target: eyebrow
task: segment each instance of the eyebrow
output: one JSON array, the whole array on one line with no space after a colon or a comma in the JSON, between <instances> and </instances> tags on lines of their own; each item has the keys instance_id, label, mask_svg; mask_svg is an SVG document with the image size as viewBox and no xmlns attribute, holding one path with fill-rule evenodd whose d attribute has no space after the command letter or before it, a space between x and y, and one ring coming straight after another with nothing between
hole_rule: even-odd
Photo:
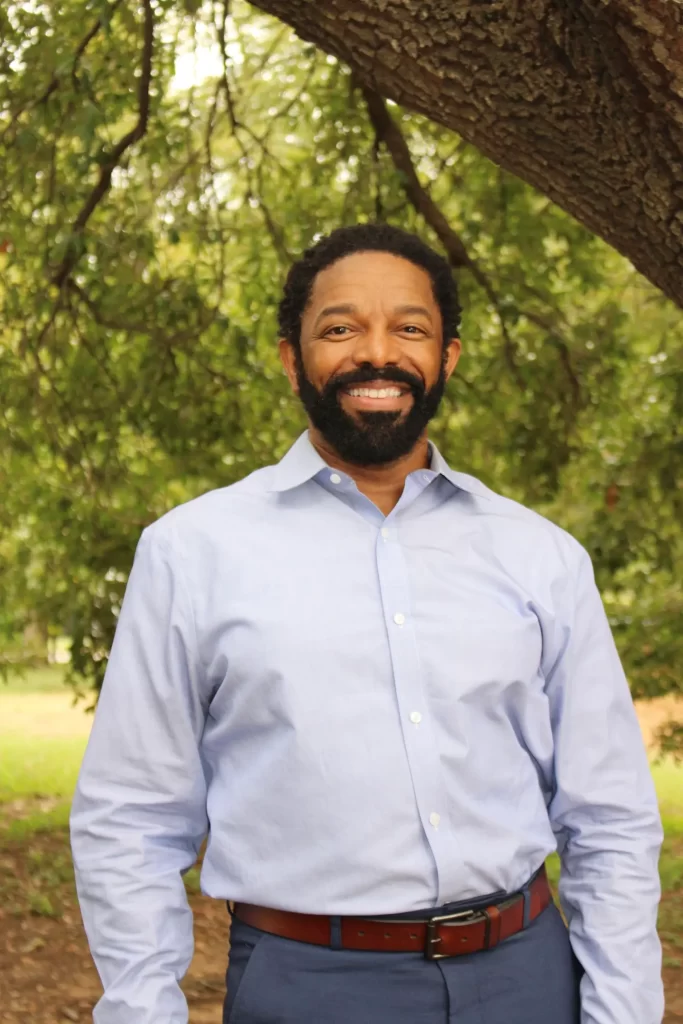
<instances>
[{"instance_id":1,"label":"eyebrow","mask_svg":"<svg viewBox=\"0 0 683 1024\"><path fill-rule=\"evenodd\" d=\"M429 310L425 307L418 305L403 305L401 306L395 307L394 312L401 315L421 315L427 318L431 322L432 318Z\"/></svg>"},{"instance_id":2,"label":"eyebrow","mask_svg":"<svg viewBox=\"0 0 683 1024\"><path fill-rule=\"evenodd\" d=\"M315 320L316 325L324 318L331 315L350 315L358 312L358 308L352 304L339 304L323 308ZM394 308L394 314L405 315L420 315L426 317L431 323L432 319L430 312L426 307L418 305L402 305Z\"/></svg>"},{"instance_id":3,"label":"eyebrow","mask_svg":"<svg viewBox=\"0 0 683 1024\"><path fill-rule=\"evenodd\" d=\"M333 305L323 308L316 318L315 323L316 325L324 318L330 315L349 314L353 314L358 312L358 308L352 304L339 304L337 305Z\"/></svg>"}]
</instances>

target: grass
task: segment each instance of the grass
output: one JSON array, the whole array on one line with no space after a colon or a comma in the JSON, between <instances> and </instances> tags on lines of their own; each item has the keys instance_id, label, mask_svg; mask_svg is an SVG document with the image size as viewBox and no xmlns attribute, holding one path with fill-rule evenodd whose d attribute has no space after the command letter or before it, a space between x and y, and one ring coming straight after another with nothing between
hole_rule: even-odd
<instances>
[{"instance_id":1,"label":"grass","mask_svg":"<svg viewBox=\"0 0 683 1024\"><path fill-rule=\"evenodd\" d=\"M5 841L12 843L26 841L37 834L67 831L69 824L70 800L64 799L55 805L45 810L38 810L21 817L12 817L8 820L3 820L2 809L0 807L0 842Z\"/></svg>"},{"instance_id":2,"label":"grass","mask_svg":"<svg viewBox=\"0 0 683 1024\"><path fill-rule=\"evenodd\" d=\"M665 836L659 863L660 877L663 890L668 892L679 891L683 892L683 818L670 819L665 817L663 817Z\"/></svg>"},{"instance_id":3,"label":"grass","mask_svg":"<svg viewBox=\"0 0 683 1024\"><path fill-rule=\"evenodd\" d=\"M69 806L87 740L91 718L80 706L74 708L72 695L64 686L64 669L57 666L28 672L24 678L14 678L7 684L0 683L0 840L30 845L31 837L67 830ZM666 892L683 892L683 767L669 759L653 765L652 770L664 821L666 837L660 862L662 885ZM32 912L48 915L56 911L49 878L40 864L30 865L29 905ZM199 891L198 870L194 868L184 877L189 892ZM548 859L549 875L554 883L559 876L559 859L554 855ZM666 930L680 936L683 931L678 917Z\"/></svg>"},{"instance_id":4,"label":"grass","mask_svg":"<svg viewBox=\"0 0 683 1024\"><path fill-rule=\"evenodd\" d=\"M12 674L7 680L0 679L0 701L4 694L31 694L51 692L65 693L65 668L56 665L38 668Z\"/></svg>"},{"instance_id":5,"label":"grass","mask_svg":"<svg viewBox=\"0 0 683 1024\"><path fill-rule=\"evenodd\" d=\"M660 809L663 817L671 820L680 819L683 828L683 764L677 764L672 758L668 758L652 765L652 773L657 792Z\"/></svg>"},{"instance_id":6,"label":"grass","mask_svg":"<svg viewBox=\"0 0 683 1024\"><path fill-rule=\"evenodd\" d=\"M25 677L12 678L9 683L0 682L0 740L2 751L0 758L0 804L27 798L37 800L48 798L69 800L73 791L89 733L92 718L82 707L73 705L73 694L64 687L64 670L58 667L30 671Z\"/></svg>"},{"instance_id":7,"label":"grass","mask_svg":"<svg viewBox=\"0 0 683 1024\"><path fill-rule=\"evenodd\" d=\"M0 762L0 802L26 797L67 797L73 792L86 743L85 738L47 740L41 737L38 742L32 737L2 735L2 758Z\"/></svg>"}]
</instances>

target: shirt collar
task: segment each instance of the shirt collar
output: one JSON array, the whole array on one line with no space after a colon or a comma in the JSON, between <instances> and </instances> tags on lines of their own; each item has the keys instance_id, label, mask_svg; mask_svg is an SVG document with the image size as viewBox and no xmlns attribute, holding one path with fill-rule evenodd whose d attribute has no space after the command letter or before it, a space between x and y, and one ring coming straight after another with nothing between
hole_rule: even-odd
<instances>
[{"instance_id":1,"label":"shirt collar","mask_svg":"<svg viewBox=\"0 0 683 1024\"><path fill-rule=\"evenodd\" d=\"M481 497L486 497L490 493L484 484L471 475L455 471L448 464L434 443L429 441L430 465L431 470L442 476L456 488Z\"/></svg>"},{"instance_id":2,"label":"shirt collar","mask_svg":"<svg viewBox=\"0 0 683 1024\"><path fill-rule=\"evenodd\" d=\"M314 477L322 470L329 467L322 457L310 442L308 430L305 430L275 467L273 482L270 489L279 492L284 492L292 489L306 482Z\"/></svg>"},{"instance_id":3,"label":"shirt collar","mask_svg":"<svg viewBox=\"0 0 683 1024\"><path fill-rule=\"evenodd\" d=\"M330 468L310 441L308 430L306 429L274 468L273 482L270 489L276 492L286 492L312 479L323 470ZM488 490L476 478L452 470L432 441L429 442L431 472L442 476L457 488L479 496L485 496Z\"/></svg>"}]
</instances>

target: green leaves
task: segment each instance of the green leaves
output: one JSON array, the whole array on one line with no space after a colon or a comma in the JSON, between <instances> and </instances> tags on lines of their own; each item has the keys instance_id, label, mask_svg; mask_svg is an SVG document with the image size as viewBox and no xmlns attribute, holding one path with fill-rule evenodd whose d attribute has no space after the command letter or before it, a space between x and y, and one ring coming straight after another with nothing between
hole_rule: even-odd
<instances>
[{"instance_id":1,"label":"green leaves","mask_svg":"<svg viewBox=\"0 0 683 1024\"><path fill-rule=\"evenodd\" d=\"M164 0L154 46L150 120L145 137L126 153L82 233L72 230L116 141L136 123L142 31L138 10L131 5L67 0L57 9L13 4L1 13L0 66L0 237L13 243L0 257L0 564L0 629L7 638L34 616L71 635L74 671L100 683L136 541L143 527L173 505L278 459L305 424L277 360L275 312L286 268L317 235L344 223L383 218L439 242L411 205L389 153L375 139L361 95L346 68L295 38L290 29L239 2L231 4L222 59L219 41L223 4ZM488 290L465 269L458 273L464 308L463 358L434 426L433 437L453 464L548 515L574 533L590 551L635 693L664 692L679 684L683 655L674 624L683 610L681 583L683 336L682 316L618 256L547 200L426 119L392 107L419 177L489 282ZM59 290L50 285L51 273L68 258L74 270Z\"/></svg>"}]
</instances>

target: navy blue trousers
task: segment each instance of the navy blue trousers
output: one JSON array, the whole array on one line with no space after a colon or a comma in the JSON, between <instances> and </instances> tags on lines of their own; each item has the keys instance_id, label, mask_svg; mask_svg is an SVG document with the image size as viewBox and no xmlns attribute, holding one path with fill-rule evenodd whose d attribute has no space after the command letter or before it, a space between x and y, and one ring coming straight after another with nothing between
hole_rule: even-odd
<instances>
[{"instance_id":1,"label":"navy blue trousers","mask_svg":"<svg viewBox=\"0 0 683 1024\"><path fill-rule=\"evenodd\" d=\"M340 950L301 943L265 933L233 919L223 1024L579 1024L579 986L581 971L571 949L566 928L557 907L552 904L525 929L488 951L439 961L428 961L420 954Z\"/></svg>"}]
</instances>

